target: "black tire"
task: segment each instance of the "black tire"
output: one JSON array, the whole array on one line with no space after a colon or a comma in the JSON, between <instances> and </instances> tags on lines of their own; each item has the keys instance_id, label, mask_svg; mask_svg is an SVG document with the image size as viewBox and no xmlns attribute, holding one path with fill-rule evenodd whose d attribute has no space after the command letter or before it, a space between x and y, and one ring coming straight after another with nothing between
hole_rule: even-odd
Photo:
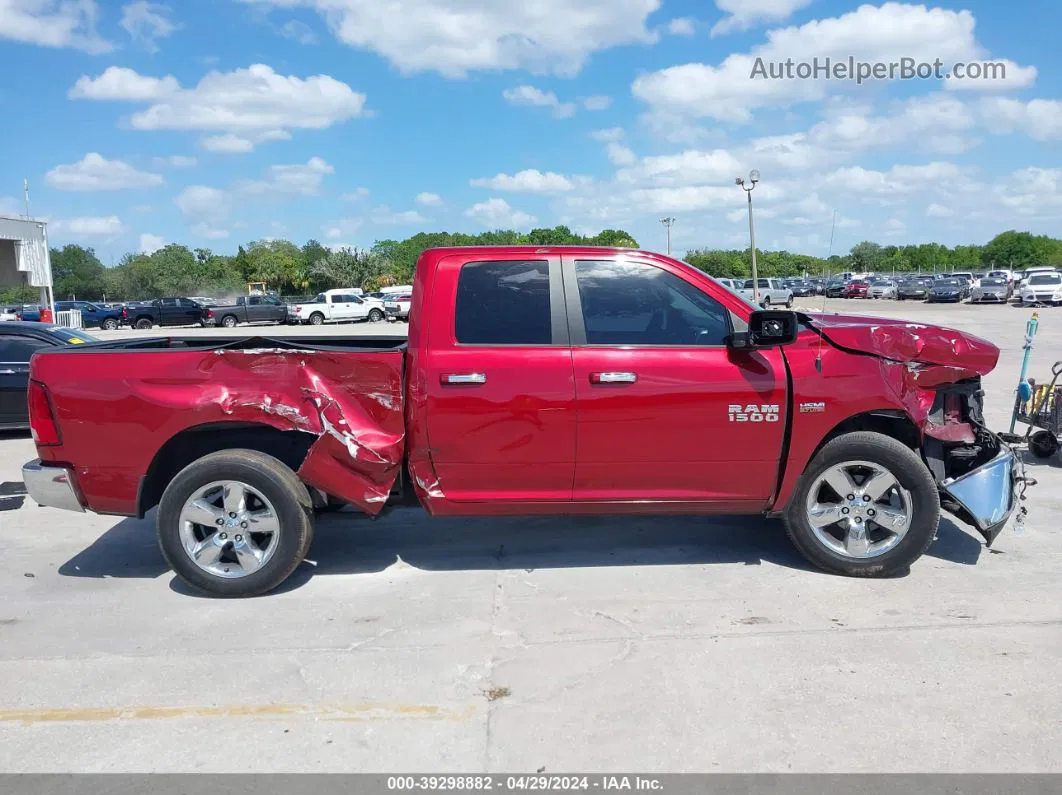
<instances>
[{"instance_id":1,"label":"black tire","mask_svg":"<svg viewBox=\"0 0 1062 795\"><path fill-rule=\"evenodd\" d=\"M164 558L180 580L195 589L217 597L251 597L271 591L287 579L304 559L312 543L314 530L314 514L311 498L305 486L292 470L272 456L249 449L232 449L209 454L188 465L172 480L162 496L157 513L157 539ZM278 546L270 559L258 570L239 578L229 579L213 575L199 568L184 550L179 536L180 513L185 502L197 489L218 480L240 480L257 490L271 501L279 521L281 535Z\"/></svg>"},{"instance_id":2,"label":"black tire","mask_svg":"<svg viewBox=\"0 0 1062 795\"><path fill-rule=\"evenodd\" d=\"M323 314L316 312L310 316L309 321L308 321L310 325L318 326L323 324L324 320Z\"/></svg>"},{"instance_id":3,"label":"black tire","mask_svg":"<svg viewBox=\"0 0 1062 795\"><path fill-rule=\"evenodd\" d=\"M153 327L153 323L151 319L147 318L140 318L135 321L135 328L143 330L150 329Z\"/></svg>"},{"instance_id":4,"label":"black tire","mask_svg":"<svg viewBox=\"0 0 1062 795\"><path fill-rule=\"evenodd\" d=\"M784 514L784 521L787 533L798 550L809 562L826 571L847 576L868 577L882 577L906 569L926 551L935 538L940 515L940 504L937 486L920 456L897 440L881 434L870 432L854 432L837 437L826 444L808 465L791 498ZM830 549L817 539L807 517L805 506L809 491L818 477L829 468L845 461L865 461L884 466L911 495L913 519L905 535L894 548L876 557L860 559L846 557Z\"/></svg>"},{"instance_id":5,"label":"black tire","mask_svg":"<svg viewBox=\"0 0 1062 795\"><path fill-rule=\"evenodd\" d=\"M371 309L368 315L368 320L371 322L379 322L384 319L384 313L377 309Z\"/></svg>"},{"instance_id":6,"label":"black tire","mask_svg":"<svg viewBox=\"0 0 1062 795\"><path fill-rule=\"evenodd\" d=\"M119 325L117 320L113 318L107 318L102 322L101 327L104 330L112 331L117 329Z\"/></svg>"},{"instance_id":7,"label":"black tire","mask_svg":"<svg viewBox=\"0 0 1062 795\"><path fill-rule=\"evenodd\" d=\"M789 298L785 304L785 308L787 309L791 309L794 303L794 301L793 297L789 297Z\"/></svg>"},{"instance_id":8,"label":"black tire","mask_svg":"<svg viewBox=\"0 0 1062 795\"><path fill-rule=\"evenodd\" d=\"M1031 435L1028 441L1028 449L1036 458L1045 459L1049 458L1059 450L1059 443L1054 434L1049 431L1041 430Z\"/></svg>"},{"instance_id":9,"label":"black tire","mask_svg":"<svg viewBox=\"0 0 1062 795\"><path fill-rule=\"evenodd\" d=\"M234 328L238 325L238 321L236 317L232 315L225 315L221 320L220 325L226 328Z\"/></svg>"},{"instance_id":10,"label":"black tire","mask_svg":"<svg viewBox=\"0 0 1062 795\"><path fill-rule=\"evenodd\" d=\"M762 302L762 306L765 310L769 310L771 306L771 301L770 296L766 296Z\"/></svg>"}]
</instances>

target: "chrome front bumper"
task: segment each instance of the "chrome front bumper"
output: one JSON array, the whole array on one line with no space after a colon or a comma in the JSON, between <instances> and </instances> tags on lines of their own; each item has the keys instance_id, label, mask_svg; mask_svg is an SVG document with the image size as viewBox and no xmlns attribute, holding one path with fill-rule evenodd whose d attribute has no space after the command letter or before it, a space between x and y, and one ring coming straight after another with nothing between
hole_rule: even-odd
<instances>
[{"instance_id":1,"label":"chrome front bumper","mask_svg":"<svg viewBox=\"0 0 1062 795\"><path fill-rule=\"evenodd\" d=\"M76 491L70 469L66 467L47 465L37 459L25 464L22 469L22 477L28 495L41 506L80 512L85 510Z\"/></svg>"},{"instance_id":2,"label":"chrome front bumper","mask_svg":"<svg viewBox=\"0 0 1062 795\"><path fill-rule=\"evenodd\" d=\"M971 520L977 529L986 539L989 545L1002 530L1017 506L1017 489L1019 480L1015 454L1005 447L993 460L960 477L943 481L939 487L964 509L966 515L959 518Z\"/></svg>"}]
</instances>

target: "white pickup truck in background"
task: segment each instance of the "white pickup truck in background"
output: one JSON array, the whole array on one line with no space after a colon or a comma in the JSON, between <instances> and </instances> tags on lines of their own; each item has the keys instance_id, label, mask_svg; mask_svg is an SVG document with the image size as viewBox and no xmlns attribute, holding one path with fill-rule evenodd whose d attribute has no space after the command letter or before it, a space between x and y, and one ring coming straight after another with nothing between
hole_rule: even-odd
<instances>
[{"instance_id":1,"label":"white pickup truck in background","mask_svg":"<svg viewBox=\"0 0 1062 795\"><path fill-rule=\"evenodd\" d=\"M759 304L765 308L773 306L784 306L789 309L793 304L793 293L791 289L785 286L781 279L773 278L759 278L758 282ZM753 280L745 280L743 287L737 292L750 302L754 302Z\"/></svg>"},{"instance_id":2,"label":"white pickup truck in background","mask_svg":"<svg viewBox=\"0 0 1062 795\"><path fill-rule=\"evenodd\" d=\"M379 322L385 318L384 304L382 300L355 294L352 290L335 289L320 293L312 301L291 305L291 321L302 324L319 325L326 323L338 323L364 321Z\"/></svg>"}]
</instances>

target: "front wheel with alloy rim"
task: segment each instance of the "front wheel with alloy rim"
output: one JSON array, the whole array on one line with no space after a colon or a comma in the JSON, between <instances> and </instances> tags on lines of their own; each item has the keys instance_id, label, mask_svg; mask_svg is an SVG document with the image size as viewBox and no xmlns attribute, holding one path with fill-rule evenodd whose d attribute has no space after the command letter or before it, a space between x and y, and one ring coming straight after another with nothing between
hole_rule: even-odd
<instances>
[{"instance_id":1,"label":"front wheel with alloy rim","mask_svg":"<svg viewBox=\"0 0 1062 795\"><path fill-rule=\"evenodd\" d=\"M158 507L157 532L161 552L177 576L190 587L220 597L256 596L276 588L297 568L309 550L314 530L312 501L306 487L290 468L271 456L252 450L227 450L207 455L188 465L169 484Z\"/></svg>"},{"instance_id":2,"label":"front wheel with alloy rim","mask_svg":"<svg viewBox=\"0 0 1062 795\"><path fill-rule=\"evenodd\" d=\"M826 444L809 464L787 507L784 517L787 531L795 546L809 561L825 571L852 576L883 576L905 569L923 554L936 536L940 507L937 487L927 467L916 453L893 438L870 432L856 432L837 437Z\"/></svg>"}]
</instances>

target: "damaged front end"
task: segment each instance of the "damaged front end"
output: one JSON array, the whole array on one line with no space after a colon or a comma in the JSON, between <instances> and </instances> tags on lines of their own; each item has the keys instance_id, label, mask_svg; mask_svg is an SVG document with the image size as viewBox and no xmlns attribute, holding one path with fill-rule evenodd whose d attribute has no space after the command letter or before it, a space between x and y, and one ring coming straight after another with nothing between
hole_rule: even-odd
<instances>
[{"instance_id":1,"label":"damaged front end","mask_svg":"<svg viewBox=\"0 0 1062 795\"><path fill-rule=\"evenodd\" d=\"M923 455L938 485L943 509L975 527L990 546L1018 509L1020 522L1026 509L1018 507L1026 480L1021 460L1001 438L986 427L982 414L983 395L977 378L938 388L924 428Z\"/></svg>"}]
</instances>

